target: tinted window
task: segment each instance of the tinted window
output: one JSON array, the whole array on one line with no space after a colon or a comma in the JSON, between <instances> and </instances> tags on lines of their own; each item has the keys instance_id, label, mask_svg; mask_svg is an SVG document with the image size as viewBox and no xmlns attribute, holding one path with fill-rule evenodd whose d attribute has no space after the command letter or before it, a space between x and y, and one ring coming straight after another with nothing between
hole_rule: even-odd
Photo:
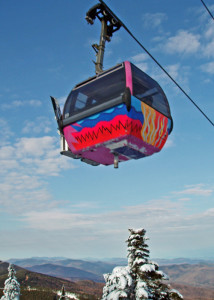
<instances>
[{"instance_id":1,"label":"tinted window","mask_svg":"<svg viewBox=\"0 0 214 300\"><path fill-rule=\"evenodd\" d=\"M169 105L166 97L164 93L156 81L155 81L150 77L142 71L135 66L131 64L132 69L133 83L133 92L134 96L144 102L158 111L164 115L168 117L171 117Z\"/></svg>"},{"instance_id":2,"label":"tinted window","mask_svg":"<svg viewBox=\"0 0 214 300\"><path fill-rule=\"evenodd\" d=\"M65 119L90 108L101 104L105 102L116 98L120 96L124 93L125 87L125 72L124 67L96 78L94 81L89 82L84 85L77 88L70 93L66 101L63 114Z\"/></svg>"}]
</instances>

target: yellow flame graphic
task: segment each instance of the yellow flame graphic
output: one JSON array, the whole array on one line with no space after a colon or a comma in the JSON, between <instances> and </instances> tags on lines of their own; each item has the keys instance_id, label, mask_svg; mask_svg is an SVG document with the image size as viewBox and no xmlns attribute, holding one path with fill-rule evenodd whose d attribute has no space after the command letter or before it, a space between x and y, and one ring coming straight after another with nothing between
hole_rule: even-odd
<instances>
[{"instance_id":1,"label":"yellow flame graphic","mask_svg":"<svg viewBox=\"0 0 214 300\"><path fill-rule=\"evenodd\" d=\"M164 127L164 120L160 117L162 116L158 115L154 109L142 102L141 101L141 106L142 112L144 116L144 121L141 132L142 139L149 144L157 147L160 143L161 136L163 135Z\"/></svg>"}]
</instances>

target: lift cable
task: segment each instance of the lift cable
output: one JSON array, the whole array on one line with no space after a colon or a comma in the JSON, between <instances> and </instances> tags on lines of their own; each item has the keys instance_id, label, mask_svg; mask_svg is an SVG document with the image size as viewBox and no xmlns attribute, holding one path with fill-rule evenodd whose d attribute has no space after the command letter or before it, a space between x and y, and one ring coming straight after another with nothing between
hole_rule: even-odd
<instances>
[{"instance_id":1,"label":"lift cable","mask_svg":"<svg viewBox=\"0 0 214 300\"><path fill-rule=\"evenodd\" d=\"M106 4L103 0L99 0L111 13L118 21L121 25L128 33L140 46L150 57L162 70L174 83L183 93L192 103L201 113L211 124L213 127L214 125L214 124L211 120L202 110L194 101L185 91L176 81L166 70L154 57L140 42L132 33L122 21L116 16Z\"/></svg>"},{"instance_id":2,"label":"lift cable","mask_svg":"<svg viewBox=\"0 0 214 300\"><path fill-rule=\"evenodd\" d=\"M214 16L213 15L203 0L201 0L202 3L210 15L213 20L214 20Z\"/></svg>"}]
</instances>

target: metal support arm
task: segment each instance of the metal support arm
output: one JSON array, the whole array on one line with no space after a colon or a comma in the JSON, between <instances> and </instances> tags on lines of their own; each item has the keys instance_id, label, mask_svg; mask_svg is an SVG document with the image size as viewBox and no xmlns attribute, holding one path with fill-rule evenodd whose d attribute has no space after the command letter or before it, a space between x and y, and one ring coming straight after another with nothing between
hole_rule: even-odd
<instances>
[{"instance_id":1,"label":"metal support arm","mask_svg":"<svg viewBox=\"0 0 214 300\"><path fill-rule=\"evenodd\" d=\"M89 24L93 25L96 18L97 17L101 22L101 28L100 41L99 45L95 44L92 45L92 46L96 53L96 60L95 64L96 74L99 74L103 72L103 64L105 48L105 42L107 41L109 42L114 32L118 30L121 26L120 22L117 19L108 9L105 5L101 4L96 4L98 5L93 6L87 13L85 18Z\"/></svg>"}]
</instances>

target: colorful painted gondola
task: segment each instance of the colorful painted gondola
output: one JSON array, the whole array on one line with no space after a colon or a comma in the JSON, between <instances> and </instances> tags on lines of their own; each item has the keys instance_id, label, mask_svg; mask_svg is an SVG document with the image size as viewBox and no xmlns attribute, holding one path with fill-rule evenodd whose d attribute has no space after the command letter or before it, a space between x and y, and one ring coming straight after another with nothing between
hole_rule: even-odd
<instances>
[{"instance_id":1,"label":"colorful painted gondola","mask_svg":"<svg viewBox=\"0 0 214 300\"><path fill-rule=\"evenodd\" d=\"M145 73L129 62L126 61L75 86L66 100L60 126L62 135L68 145L61 153L74 158L79 158L83 161L95 165L101 164L110 165L119 162L146 157L158 152L162 149L168 137L172 130L172 119L168 102L164 93L156 81L155 81ZM53 102L57 100L52 98Z\"/></svg>"},{"instance_id":2,"label":"colorful painted gondola","mask_svg":"<svg viewBox=\"0 0 214 300\"><path fill-rule=\"evenodd\" d=\"M96 75L81 83L75 86L67 98L62 115L56 98L51 98L61 137L61 154L77 159L95 166L100 164L105 165L109 165L113 164L117 168L119 162L146 157L158 152L162 149L168 137L172 130L173 124L168 101L163 91L157 82L131 63L127 61L117 65L109 70L103 71L103 61L105 45L105 41L110 41L114 32L120 29L122 23L105 4L101 3L94 6L87 12L86 19L89 24L93 24L97 17L101 22L101 27L100 44L91 45L96 52L97 59L95 64L96 70Z\"/></svg>"}]
</instances>

